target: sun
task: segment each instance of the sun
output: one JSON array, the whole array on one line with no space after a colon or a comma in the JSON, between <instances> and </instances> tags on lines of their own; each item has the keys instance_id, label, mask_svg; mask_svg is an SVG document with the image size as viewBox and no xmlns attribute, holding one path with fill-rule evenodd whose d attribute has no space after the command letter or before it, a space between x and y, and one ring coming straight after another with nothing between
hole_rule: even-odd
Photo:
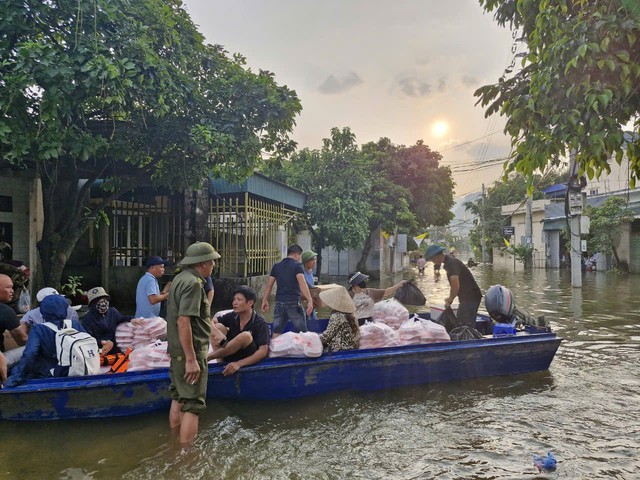
<instances>
[{"instance_id":1,"label":"sun","mask_svg":"<svg viewBox=\"0 0 640 480\"><path fill-rule=\"evenodd\" d=\"M442 137L446 135L449 129L449 124L445 121L436 121L432 126L431 131L434 136L438 138Z\"/></svg>"}]
</instances>

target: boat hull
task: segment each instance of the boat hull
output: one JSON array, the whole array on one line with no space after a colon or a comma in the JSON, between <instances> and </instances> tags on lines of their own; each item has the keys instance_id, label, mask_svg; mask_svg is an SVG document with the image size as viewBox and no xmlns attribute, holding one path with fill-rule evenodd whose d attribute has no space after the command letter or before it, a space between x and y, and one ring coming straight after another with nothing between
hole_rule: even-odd
<instances>
[{"instance_id":1,"label":"boat hull","mask_svg":"<svg viewBox=\"0 0 640 480\"><path fill-rule=\"evenodd\" d=\"M224 399L247 400L279 400L318 395L339 391L368 391L502 375L520 374L548 369L562 340L553 333L538 334L476 340L337 352L316 358L271 358L249 367L245 367L232 376L223 377L221 364L210 364L208 374L208 400ZM0 418L14 420L51 420L58 419L126 416L168 408L170 401L168 390L169 378L167 369L85 377L47 379L30 381L18 388L0 390Z\"/></svg>"}]
</instances>

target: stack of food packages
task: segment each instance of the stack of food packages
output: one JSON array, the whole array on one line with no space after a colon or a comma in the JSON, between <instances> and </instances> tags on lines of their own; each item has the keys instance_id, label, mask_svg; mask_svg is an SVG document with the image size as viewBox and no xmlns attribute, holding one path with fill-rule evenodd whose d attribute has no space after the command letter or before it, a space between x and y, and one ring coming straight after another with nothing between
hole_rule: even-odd
<instances>
[{"instance_id":1,"label":"stack of food packages","mask_svg":"<svg viewBox=\"0 0 640 480\"><path fill-rule=\"evenodd\" d=\"M269 347L269 357L318 357L322 354L323 348L319 335L314 332L302 332L298 333L290 332L286 332L271 340Z\"/></svg>"},{"instance_id":2,"label":"stack of food packages","mask_svg":"<svg viewBox=\"0 0 640 480\"><path fill-rule=\"evenodd\" d=\"M373 322L366 322L360 329L360 348L375 348L449 341L450 338L444 327L431 321L422 319L415 315L411 316L406 308L394 298L376 303L374 307Z\"/></svg>"},{"instance_id":3,"label":"stack of food packages","mask_svg":"<svg viewBox=\"0 0 640 480\"><path fill-rule=\"evenodd\" d=\"M162 366L168 366L168 361L166 364L149 366L150 362L157 360L164 362L166 354L166 342L160 341L166 339L167 329L166 321L160 317L146 318L143 324L137 325L130 322L126 322L119 325L116 329L116 341L121 351L131 348L133 351L130 355L130 365L128 370L141 370L151 368L158 368ZM146 358L149 354L151 347L155 352L150 360ZM149 350L144 350L145 347L150 347ZM145 361L140 360L145 356Z\"/></svg>"},{"instance_id":4,"label":"stack of food packages","mask_svg":"<svg viewBox=\"0 0 640 480\"><path fill-rule=\"evenodd\" d=\"M155 342L135 349L129 354L130 364L128 371L148 370L158 368L168 368L170 364L170 357L167 351L167 341L156 340Z\"/></svg>"}]
</instances>

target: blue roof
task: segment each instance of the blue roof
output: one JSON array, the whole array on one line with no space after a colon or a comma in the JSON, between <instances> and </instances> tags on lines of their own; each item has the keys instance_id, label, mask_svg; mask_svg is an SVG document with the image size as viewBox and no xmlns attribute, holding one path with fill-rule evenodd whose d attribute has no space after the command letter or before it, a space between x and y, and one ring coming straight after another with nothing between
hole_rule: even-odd
<instances>
[{"instance_id":1,"label":"blue roof","mask_svg":"<svg viewBox=\"0 0 640 480\"><path fill-rule=\"evenodd\" d=\"M210 184L210 193L217 195L234 194L247 192L254 195L298 209L303 211L307 198L307 194L282 183L269 178L261 174L256 172L244 182L237 184L233 184L221 179L211 179Z\"/></svg>"},{"instance_id":2,"label":"blue roof","mask_svg":"<svg viewBox=\"0 0 640 480\"><path fill-rule=\"evenodd\" d=\"M566 191L567 186L565 182L560 184L556 184L548 187L543 190L543 193L546 195L554 196L561 193L564 194Z\"/></svg>"}]
</instances>

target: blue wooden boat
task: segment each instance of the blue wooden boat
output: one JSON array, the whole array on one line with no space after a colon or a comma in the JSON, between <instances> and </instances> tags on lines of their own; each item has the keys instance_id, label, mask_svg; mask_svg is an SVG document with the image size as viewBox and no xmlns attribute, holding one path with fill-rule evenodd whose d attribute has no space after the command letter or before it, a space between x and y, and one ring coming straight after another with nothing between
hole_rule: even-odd
<instances>
[{"instance_id":1,"label":"blue wooden boat","mask_svg":"<svg viewBox=\"0 0 640 480\"><path fill-rule=\"evenodd\" d=\"M220 399L253 400L279 400L323 394L339 391L369 391L448 381L456 381L491 376L521 374L548 369L562 340L551 332L544 332L482 339L373 349L354 350L325 354L318 358L270 358L250 367L245 367L232 376L222 376L222 364L211 364L208 370L208 402ZM167 368L140 372L129 372L121 374L32 380L16 388L0 390L0 420L45 420L123 416L139 414L168 408L170 403L168 392L169 377ZM309 328L321 332L326 326L327 320L319 320Z\"/></svg>"}]
</instances>

